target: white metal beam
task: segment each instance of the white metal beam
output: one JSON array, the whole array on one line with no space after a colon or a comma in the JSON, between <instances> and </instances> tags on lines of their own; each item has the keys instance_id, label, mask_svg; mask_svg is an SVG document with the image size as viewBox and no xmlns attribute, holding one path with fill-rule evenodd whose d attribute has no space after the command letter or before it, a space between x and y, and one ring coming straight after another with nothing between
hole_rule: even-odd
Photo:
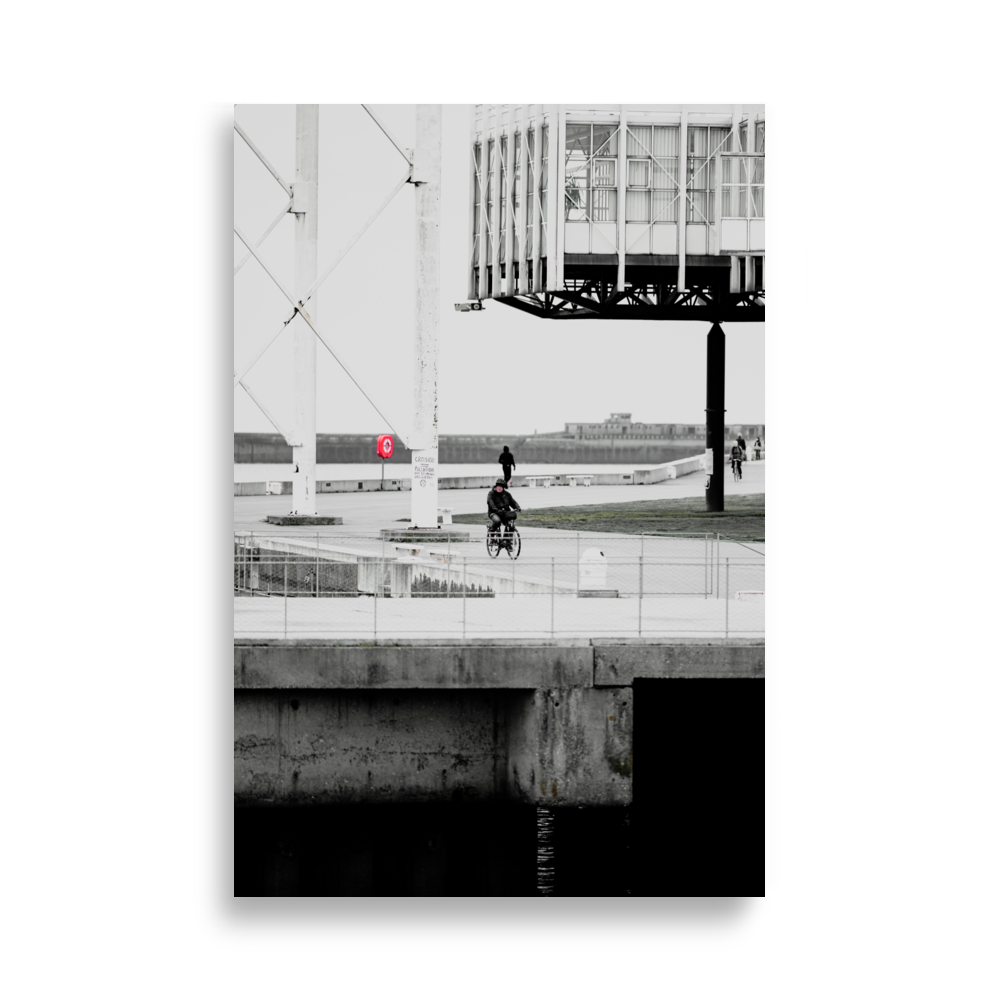
<instances>
[{"instance_id":1,"label":"white metal beam","mask_svg":"<svg viewBox=\"0 0 1000 1000\"><path fill-rule=\"evenodd\" d=\"M234 382L234 386L240 382L259 359L273 343L281 333L295 317L297 310L293 310L285 319L280 326L257 353L253 358L235 378Z\"/></svg>"},{"instance_id":2,"label":"white metal beam","mask_svg":"<svg viewBox=\"0 0 1000 1000\"><path fill-rule=\"evenodd\" d=\"M542 105L535 104L532 128L533 137L531 166L533 183L532 200L532 271L533 279L529 287L529 291L536 292L543 291L541 280L541 252L542 226L543 225L540 194L541 134Z\"/></svg>"},{"instance_id":3,"label":"white metal beam","mask_svg":"<svg viewBox=\"0 0 1000 1000\"><path fill-rule=\"evenodd\" d=\"M557 181L558 189L556 193L557 211L555 233L556 240L554 260L556 288L560 289L564 286L565 211L566 167L566 105L558 104L557 121L558 127L556 144L557 152ZM550 253L550 265L554 259Z\"/></svg>"},{"instance_id":4,"label":"white metal beam","mask_svg":"<svg viewBox=\"0 0 1000 1000\"><path fill-rule=\"evenodd\" d=\"M513 200L515 175L514 130L513 124L514 105L509 105L508 119L504 134L506 150L503 159L503 185L506 190L503 249L506 277L501 281L500 294L506 296L513 294L514 286L513 238L514 226Z\"/></svg>"},{"instance_id":5,"label":"white metal beam","mask_svg":"<svg viewBox=\"0 0 1000 1000\"><path fill-rule=\"evenodd\" d=\"M401 188L405 186L410 177L410 173L408 172L399 181L378 207L369 217L361 227L348 242L330 265L308 290L302 302L303 306L308 302L358 240L377 218Z\"/></svg>"},{"instance_id":6,"label":"white metal beam","mask_svg":"<svg viewBox=\"0 0 1000 1000\"><path fill-rule=\"evenodd\" d=\"M296 301L262 259L253 246L242 232L239 227L234 225L234 231L249 249L251 254L255 257L269 276L275 283L294 308L296 305Z\"/></svg>"},{"instance_id":7,"label":"white metal beam","mask_svg":"<svg viewBox=\"0 0 1000 1000\"><path fill-rule=\"evenodd\" d=\"M468 251L467 259L468 273L468 299L478 298L478 288L474 286L474 272L476 245L476 225L479 220L472 217L475 210L475 189L477 180L481 181L475 162L475 130L474 107L470 107L470 135L473 139L470 149L469 204Z\"/></svg>"},{"instance_id":8,"label":"white metal beam","mask_svg":"<svg viewBox=\"0 0 1000 1000\"><path fill-rule=\"evenodd\" d=\"M411 485L411 526L425 528L437 528L438 468L438 388L441 207L442 105L418 104L416 110L416 143L413 158L419 166L420 183L415 192L415 224L414 371L414 407ZM496 293L499 279L498 260L494 258Z\"/></svg>"},{"instance_id":9,"label":"white metal beam","mask_svg":"<svg viewBox=\"0 0 1000 1000\"><path fill-rule=\"evenodd\" d=\"M492 205L489 219L492 275L491 290L492 297L500 297L502 293L500 279L500 194L502 182L501 140L501 119L503 105L493 105L494 113L494 125L492 134L493 148L493 165L491 190L492 198Z\"/></svg>"},{"instance_id":10,"label":"white metal beam","mask_svg":"<svg viewBox=\"0 0 1000 1000\"><path fill-rule=\"evenodd\" d=\"M294 447L298 444L291 435L289 435L276 419L252 391L248 385L237 377L237 382L247 393L251 399L268 419L289 445Z\"/></svg>"},{"instance_id":11,"label":"white metal beam","mask_svg":"<svg viewBox=\"0 0 1000 1000\"><path fill-rule=\"evenodd\" d=\"M682 294L686 288L686 224L688 193L687 188L687 111L682 109L679 135L678 178L679 191L684 195L680 200L680 207L678 213L678 262L677 291Z\"/></svg>"},{"instance_id":12,"label":"white metal beam","mask_svg":"<svg viewBox=\"0 0 1000 1000\"><path fill-rule=\"evenodd\" d=\"M362 108L365 110L407 162L410 163L410 156L407 152L398 142L384 123L371 108L369 105L361 104Z\"/></svg>"},{"instance_id":13,"label":"white metal beam","mask_svg":"<svg viewBox=\"0 0 1000 1000\"><path fill-rule=\"evenodd\" d=\"M627 168L628 123L626 107L623 103L620 107L620 115L618 129L618 139L619 147L617 163L618 176L617 181L617 244L616 248L618 256L616 291L620 292L624 291L625 281L626 230Z\"/></svg>"},{"instance_id":14,"label":"white metal beam","mask_svg":"<svg viewBox=\"0 0 1000 1000\"><path fill-rule=\"evenodd\" d=\"M515 166L514 178L518 188L518 205L515 215L515 228L518 238L518 278L516 290L522 292L528 289L527 279L526 232L527 139L527 105L521 105L518 121L517 142L518 150L514 160Z\"/></svg>"},{"instance_id":15,"label":"white metal beam","mask_svg":"<svg viewBox=\"0 0 1000 1000\"><path fill-rule=\"evenodd\" d=\"M293 192L291 187L276 170L237 122L234 121L234 127L236 131L244 140L253 152L286 192L289 198L293 197Z\"/></svg>"},{"instance_id":16,"label":"white metal beam","mask_svg":"<svg viewBox=\"0 0 1000 1000\"><path fill-rule=\"evenodd\" d=\"M254 245L255 248L259 248L262 243L281 220L285 217L292 207L293 201L289 200L272 222L258 239ZM252 253L248 251L234 268L234 276L251 257Z\"/></svg>"},{"instance_id":17,"label":"white metal beam","mask_svg":"<svg viewBox=\"0 0 1000 1000\"><path fill-rule=\"evenodd\" d=\"M319 106L315 104L300 104L296 106L294 207L295 225L294 264L294 305L301 301L317 277L319 148ZM316 409L317 405L316 340L298 323L293 329L293 432L299 441L293 449L293 511L304 515L316 515Z\"/></svg>"},{"instance_id":18,"label":"white metal beam","mask_svg":"<svg viewBox=\"0 0 1000 1000\"><path fill-rule=\"evenodd\" d=\"M317 324L304 309L298 309L298 313L317 337L320 342L326 349L355 385L377 413L385 422L405 447L410 447L409 438L399 431L385 414L379 408L358 381L346 364L335 352L326 336L322 333Z\"/></svg>"},{"instance_id":19,"label":"white metal beam","mask_svg":"<svg viewBox=\"0 0 1000 1000\"><path fill-rule=\"evenodd\" d=\"M565 195L560 192L558 180L558 162L563 154L559 146L559 123L558 105L548 104L547 134L548 138L548 168L546 172L547 193L546 248L546 274L545 291L556 291L556 244L558 223L556 213L565 210L558 202L558 198Z\"/></svg>"}]
</instances>

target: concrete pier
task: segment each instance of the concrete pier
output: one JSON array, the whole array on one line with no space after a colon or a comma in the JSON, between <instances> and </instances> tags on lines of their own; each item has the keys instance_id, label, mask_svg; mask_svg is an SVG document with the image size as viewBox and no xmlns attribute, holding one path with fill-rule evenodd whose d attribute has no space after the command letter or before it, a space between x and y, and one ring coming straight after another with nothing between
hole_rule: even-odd
<instances>
[{"instance_id":1,"label":"concrete pier","mask_svg":"<svg viewBox=\"0 0 1000 1000\"><path fill-rule=\"evenodd\" d=\"M607 643L594 640L532 641L408 641L397 645L312 640L302 641L237 642L234 646L235 747L235 798L238 805L272 806L402 802L507 801L558 807L630 804L632 800L633 686L635 680L698 678L759 678L764 677L764 644L750 641L664 643L639 640Z\"/></svg>"}]
</instances>

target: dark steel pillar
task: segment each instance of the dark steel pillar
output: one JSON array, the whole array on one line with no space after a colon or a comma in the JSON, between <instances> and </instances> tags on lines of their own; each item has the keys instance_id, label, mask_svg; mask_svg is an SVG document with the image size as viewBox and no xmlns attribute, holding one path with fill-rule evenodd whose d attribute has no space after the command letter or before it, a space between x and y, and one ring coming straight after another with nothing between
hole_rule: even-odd
<instances>
[{"instance_id":1,"label":"dark steel pillar","mask_svg":"<svg viewBox=\"0 0 1000 1000\"><path fill-rule=\"evenodd\" d=\"M713 323L707 338L706 436L706 451L711 453L711 467L707 470L706 493L706 511L724 511L724 495L723 491L725 460L724 422L725 408L725 335L719 323Z\"/></svg>"}]
</instances>

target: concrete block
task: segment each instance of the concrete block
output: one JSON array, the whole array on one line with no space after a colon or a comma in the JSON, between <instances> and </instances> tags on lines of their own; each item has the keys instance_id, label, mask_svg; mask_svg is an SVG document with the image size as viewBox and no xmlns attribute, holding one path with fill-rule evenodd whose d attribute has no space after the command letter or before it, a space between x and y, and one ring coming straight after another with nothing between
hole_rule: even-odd
<instances>
[{"instance_id":1,"label":"concrete block","mask_svg":"<svg viewBox=\"0 0 1000 1000\"><path fill-rule=\"evenodd\" d=\"M646 644L610 645L594 645L594 683L596 687L630 685L635 678L764 677L765 643L751 640L730 640L724 644L702 643L688 643L668 645L657 642Z\"/></svg>"},{"instance_id":2,"label":"concrete block","mask_svg":"<svg viewBox=\"0 0 1000 1000\"><path fill-rule=\"evenodd\" d=\"M593 687L594 651L588 646L459 645L355 646L316 645L292 642L234 644L234 686L238 689L248 688L295 689L335 688L348 689L438 689L483 688L532 689L543 687Z\"/></svg>"},{"instance_id":3,"label":"concrete block","mask_svg":"<svg viewBox=\"0 0 1000 1000\"><path fill-rule=\"evenodd\" d=\"M531 696L517 692L417 691L401 695L392 692L236 691L234 709L234 788L236 805L280 805L474 800L494 800L507 798L507 715L519 713Z\"/></svg>"},{"instance_id":4,"label":"concrete block","mask_svg":"<svg viewBox=\"0 0 1000 1000\"><path fill-rule=\"evenodd\" d=\"M603 689L563 688L536 691L523 711L508 720L508 782L510 795L518 800L553 806L604 805L627 805L632 799L632 692L630 688Z\"/></svg>"}]
</instances>

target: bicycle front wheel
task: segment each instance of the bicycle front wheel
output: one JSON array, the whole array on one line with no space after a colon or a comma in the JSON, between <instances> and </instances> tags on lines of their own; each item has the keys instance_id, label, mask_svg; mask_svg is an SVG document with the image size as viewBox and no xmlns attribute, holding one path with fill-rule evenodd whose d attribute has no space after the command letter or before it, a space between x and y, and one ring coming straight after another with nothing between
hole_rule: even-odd
<instances>
[{"instance_id":1,"label":"bicycle front wheel","mask_svg":"<svg viewBox=\"0 0 1000 1000\"><path fill-rule=\"evenodd\" d=\"M507 550L508 554L511 559L516 559L520 553L521 543L520 533L513 528L508 538Z\"/></svg>"}]
</instances>

